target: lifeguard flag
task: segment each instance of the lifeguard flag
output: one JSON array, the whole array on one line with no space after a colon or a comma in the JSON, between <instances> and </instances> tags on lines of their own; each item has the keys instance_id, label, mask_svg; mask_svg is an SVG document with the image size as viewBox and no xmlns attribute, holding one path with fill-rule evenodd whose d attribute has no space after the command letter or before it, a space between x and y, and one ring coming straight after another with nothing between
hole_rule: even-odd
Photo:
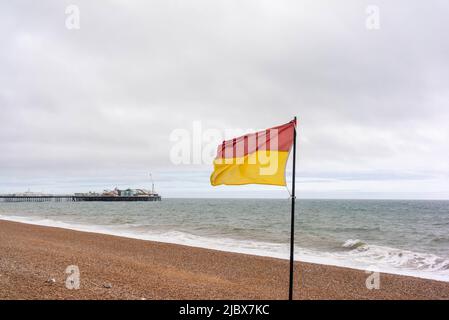
<instances>
[{"instance_id":1,"label":"lifeguard flag","mask_svg":"<svg viewBox=\"0 0 449 320\"><path fill-rule=\"evenodd\" d=\"M296 121L294 120L286 124L278 126L258 132L249 134L229 140L225 141L218 146L217 155L214 161L214 170L210 178L211 186L226 185L234 185L257 184L286 186L285 170L289 154L293 143Z\"/></svg>"}]
</instances>

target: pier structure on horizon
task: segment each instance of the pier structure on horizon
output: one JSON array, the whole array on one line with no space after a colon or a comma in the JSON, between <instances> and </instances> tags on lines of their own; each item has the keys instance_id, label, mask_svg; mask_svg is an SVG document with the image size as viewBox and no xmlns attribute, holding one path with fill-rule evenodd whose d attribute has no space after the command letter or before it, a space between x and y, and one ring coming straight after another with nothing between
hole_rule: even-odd
<instances>
[{"instance_id":1,"label":"pier structure on horizon","mask_svg":"<svg viewBox=\"0 0 449 320\"><path fill-rule=\"evenodd\" d=\"M121 201L161 201L162 197L153 190L151 192L144 189L129 189L121 190L116 188L113 190L106 190L102 193L91 192L85 193L66 194L65 195L34 193L30 192L7 194L0 194L0 202L74 202L97 201L110 202Z\"/></svg>"}]
</instances>

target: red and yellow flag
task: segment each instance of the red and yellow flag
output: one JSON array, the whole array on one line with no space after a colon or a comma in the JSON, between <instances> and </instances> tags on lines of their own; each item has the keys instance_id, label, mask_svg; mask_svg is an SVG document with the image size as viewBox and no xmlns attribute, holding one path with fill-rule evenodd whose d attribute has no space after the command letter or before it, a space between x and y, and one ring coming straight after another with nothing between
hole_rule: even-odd
<instances>
[{"instance_id":1,"label":"red and yellow flag","mask_svg":"<svg viewBox=\"0 0 449 320\"><path fill-rule=\"evenodd\" d=\"M225 185L263 184L286 186L285 170L289 154L293 143L296 121L294 120L289 123L258 132L225 141L218 148L217 155L214 161L214 170L210 178L212 186Z\"/></svg>"}]
</instances>

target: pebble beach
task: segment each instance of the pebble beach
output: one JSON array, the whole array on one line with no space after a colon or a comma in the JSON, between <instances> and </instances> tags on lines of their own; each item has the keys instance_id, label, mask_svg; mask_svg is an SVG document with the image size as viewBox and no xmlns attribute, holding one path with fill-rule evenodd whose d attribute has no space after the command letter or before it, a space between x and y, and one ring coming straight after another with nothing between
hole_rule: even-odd
<instances>
[{"instance_id":1,"label":"pebble beach","mask_svg":"<svg viewBox=\"0 0 449 320\"><path fill-rule=\"evenodd\" d=\"M134 300L151 299L288 299L288 260L242 254L113 236L101 234L75 231L59 228L38 226L0 220L0 299L130 299ZM449 299L449 283L445 282L381 273L379 289L368 289L366 285L367 273L359 270L299 262L295 264L295 274L294 299ZM80 273L80 289L67 289L65 282L69 274L65 273L67 266L78 266Z\"/></svg>"}]
</instances>

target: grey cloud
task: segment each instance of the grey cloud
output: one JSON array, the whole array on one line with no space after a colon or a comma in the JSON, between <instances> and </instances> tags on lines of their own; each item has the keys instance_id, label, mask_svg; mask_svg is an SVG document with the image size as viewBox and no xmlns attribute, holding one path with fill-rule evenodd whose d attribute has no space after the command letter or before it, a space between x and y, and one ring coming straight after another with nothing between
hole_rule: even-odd
<instances>
[{"instance_id":1,"label":"grey cloud","mask_svg":"<svg viewBox=\"0 0 449 320\"><path fill-rule=\"evenodd\" d=\"M0 3L0 113L0 192L9 188L12 180L15 188L26 187L32 179L46 179L45 188L56 189L75 177L85 176L93 185L122 177L131 183L144 171L170 172L176 168L186 188L179 194L216 192L206 186L210 165L194 167L202 172L199 176L190 176L191 167L172 168L169 161L169 133L176 128L190 128L193 120L201 120L204 127L224 128L268 127L288 120L294 115L300 116L300 176L332 179L347 173L358 179L371 179L378 172L391 172L391 179L406 182L404 176L430 178L448 176L449 99L449 42L446 35L449 6L445 1L375 1L380 8L381 30L369 31L365 28L366 8L370 1L260 1L78 1L24 1ZM66 6L73 3L81 9L81 30L69 31L64 26ZM449 187L443 179L435 182L445 194ZM164 187L169 194L176 194L167 182ZM410 194L419 193L422 188L417 184ZM334 194L330 188L322 194Z\"/></svg>"}]
</instances>

